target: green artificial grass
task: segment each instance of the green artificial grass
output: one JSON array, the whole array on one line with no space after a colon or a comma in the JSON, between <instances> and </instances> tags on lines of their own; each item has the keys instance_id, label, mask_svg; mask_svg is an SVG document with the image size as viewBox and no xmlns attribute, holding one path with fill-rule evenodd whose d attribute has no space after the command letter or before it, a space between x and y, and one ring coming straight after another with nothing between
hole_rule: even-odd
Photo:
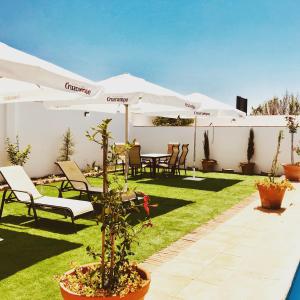
<instances>
[{"instance_id":1,"label":"green artificial grass","mask_svg":"<svg viewBox=\"0 0 300 300\"><path fill-rule=\"evenodd\" d=\"M37 229L32 217L27 216L26 207L22 204L11 203L5 205L2 219L0 225L0 250L0 300L7 300L16 299L20 300L51 299L61 299L58 284L54 279L54 275L59 275L70 269L70 263L75 262L81 264L94 261L86 253L85 249L88 245L100 247L100 229L93 220L85 219L80 219L76 221L78 232L74 233L70 220L49 212L39 211L40 223ZM150 178L138 176L129 180L129 186L145 193L151 196L151 203L157 203L159 207L151 208L151 215L154 226L145 229L140 235L140 243L134 247L135 255L133 259L140 262L156 252L162 249L197 227L213 218L251 194L255 191L254 182L258 177L230 174L197 172L197 176L204 177L200 182L184 181L183 176ZM49 187L41 187L41 192L46 195L57 196L57 191ZM63 197L73 198L79 195L75 192L66 192ZM90 182L94 185L101 185L100 179L91 178ZM145 215L142 211L140 217L144 219Z\"/></svg>"}]
</instances>

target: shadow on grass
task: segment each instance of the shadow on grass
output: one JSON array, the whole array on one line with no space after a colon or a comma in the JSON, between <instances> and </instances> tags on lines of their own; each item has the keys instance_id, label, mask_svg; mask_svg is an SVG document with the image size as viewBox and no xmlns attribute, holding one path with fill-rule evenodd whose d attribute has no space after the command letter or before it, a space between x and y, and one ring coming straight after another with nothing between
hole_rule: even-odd
<instances>
[{"instance_id":1,"label":"shadow on grass","mask_svg":"<svg viewBox=\"0 0 300 300\"><path fill-rule=\"evenodd\" d=\"M0 229L0 237L3 239L0 243L0 280L1 280L37 263L48 258L58 255L64 252L72 250L82 246L81 244L69 242L67 241L33 235L27 233Z\"/></svg>"},{"instance_id":2,"label":"shadow on grass","mask_svg":"<svg viewBox=\"0 0 300 300\"><path fill-rule=\"evenodd\" d=\"M38 224L36 224L33 217L29 216L12 215L8 215L1 218L1 223L4 225L14 225L31 228L39 228L37 229L55 233L66 234L72 234L89 226L82 224L77 224L73 225L67 218L66 221L56 220L44 218L38 218Z\"/></svg>"},{"instance_id":3,"label":"shadow on grass","mask_svg":"<svg viewBox=\"0 0 300 300\"><path fill-rule=\"evenodd\" d=\"M185 177L181 176L182 177L174 176L164 177L155 178L143 181L142 184L147 184L164 186L180 188L211 191L214 192L218 192L226 188L235 185L243 180L232 179L216 178L204 178L200 181L184 180Z\"/></svg>"},{"instance_id":4,"label":"shadow on grass","mask_svg":"<svg viewBox=\"0 0 300 300\"><path fill-rule=\"evenodd\" d=\"M169 198L163 197L159 197L150 195L150 216L152 219L159 216L166 214L172 211L190 204L195 203L192 201L185 200L179 199ZM131 215L129 220L132 225L136 225L140 221L138 220L143 220L147 217L145 211L143 207L143 202L141 202L141 205L140 210L138 213L134 213ZM157 207L151 207L151 205L154 205L157 204Z\"/></svg>"}]
</instances>

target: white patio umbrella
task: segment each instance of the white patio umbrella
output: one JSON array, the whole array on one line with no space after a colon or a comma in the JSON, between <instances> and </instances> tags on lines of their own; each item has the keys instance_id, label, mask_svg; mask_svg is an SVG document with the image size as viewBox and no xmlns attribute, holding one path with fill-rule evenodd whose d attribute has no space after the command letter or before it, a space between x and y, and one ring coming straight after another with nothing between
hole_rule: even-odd
<instances>
[{"instance_id":1,"label":"white patio umbrella","mask_svg":"<svg viewBox=\"0 0 300 300\"><path fill-rule=\"evenodd\" d=\"M97 84L94 82L74 73L53 64L41 59L16 49L9 46L3 43L0 43L0 82L2 77L31 83L37 85L38 87L42 86L67 92L75 93L78 95L83 95L86 97L90 97L96 95L101 89L101 85Z\"/></svg>"},{"instance_id":2,"label":"white patio umbrella","mask_svg":"<svg viewBox=\"0 0 300 300\"><path fill-rule=\"evenodd\" d=\"M151 112L146 114L151 115L159 115L165 117L169 117L174 118L178 117L185 118L194 118L194 126L193 149L193 176L185 178L187 180L202 180L195 176L196 162L196 148L197 126L197 116L229 117L233 118L238 117L244 117L245 113L231 106L211 98L205 95L198 93L193 93L185 96L198 108L190 112L177 110L174 108L168 111L162 111L158 114Z\"/></svg>"},{"instance_id":3,"label":"white patio umbrella","mask_svg":"<svg viewBox=\"0 0 300 300\"><path fill-rule=\"evenodd\" d=\"M115 111L125 112L125 142L128 142L129 114L129 106L131 111L143 113L153 111L164 108L164 111L172 110L172 108L186 112L197 108L197 104L193 104L191 101L187 101L184 96L169 89L167 89L138 77L127 74L123 74L121 75L115 76L99 82L99 84L103 89L103 93L99 93L94 97L86 99L74 99L71 106L69 101L62 101L45 103L46 107L54 109L62 109L62 108L74 110L78 109L87 111L98 106L98 111L106 112ZM127 182L128 162L126 158L126 166L125 179Z\"/></svg>"},{"instance_id":4,"label":"white patio umbrella","mask_svg":"<svg viewBox=\"0 0 300 300\"><path fill-rule=\"evenodd\" d=\"M198 106L190 101L186 100L186 97L169 89L157 85L138 77L127 74L123 74L98 82L98 84L103 88L103 92L99 93L95 96L87 99L75 99L72 101L61 101L49 103L45 102L46 107L54 109L60 109L64 107L72 110L79 109L89 111L89 105L92 109L104 112L116 111L124 110L125 116L125 141L128 142L128 120L129 108L136 112L136 109L140 109L143 113L143 107L148 107L147 111L156 111L156 107L163 107L165 112L173 109L172 108L186 112L194 110ZM124 107L120 108L122 104Z\"/></svg>"},{"instance_id":5,"label":"white patio umbrella","mask_svg":"<svg viewBox=\"0 0 300 300\"><path fill-rule=\"evenodd\" d=\"M53 89L22 81L4 78L0 78L0 104L5 104L23 102L32 102L44 100L45 101L58 101L59 98L65 101L69 99L74 99L74 94L72 93L64 92L60 90Z\"/></svg>"}]
</instances>

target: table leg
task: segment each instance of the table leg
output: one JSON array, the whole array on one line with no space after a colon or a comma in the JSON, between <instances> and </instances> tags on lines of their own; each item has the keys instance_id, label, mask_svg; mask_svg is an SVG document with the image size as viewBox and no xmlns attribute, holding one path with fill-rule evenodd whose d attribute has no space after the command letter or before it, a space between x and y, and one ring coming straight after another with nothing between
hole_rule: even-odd
<instances>
[{"instance_id":1,"label":"table leg","mask_svg":"<svg viewBox=\"0 0 300 300\"><path fill-rule=\"evenodd\" d=\"M156 168L157 162L156 158L153 158L153 177L156 177Z\"/></svg>"}]
</instances>

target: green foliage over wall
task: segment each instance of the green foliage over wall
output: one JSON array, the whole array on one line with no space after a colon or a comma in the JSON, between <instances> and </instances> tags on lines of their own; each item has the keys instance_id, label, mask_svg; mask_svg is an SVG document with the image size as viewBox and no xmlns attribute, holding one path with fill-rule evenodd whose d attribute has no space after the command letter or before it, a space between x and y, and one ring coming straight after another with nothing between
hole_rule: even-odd
<instances>
[{"instance_id":1,"label":"green foliage over wall","mask_svg":"<svg viewBox=\"0 0 300 300\"><path fill-rule=\"evenodd\" d=\"M188 126L194 123L194 119L182 119L178 117L179 118L172 118L160 117L158 116L154 118L152 122L154 126Z\"/></svg>"}]
</instances>

